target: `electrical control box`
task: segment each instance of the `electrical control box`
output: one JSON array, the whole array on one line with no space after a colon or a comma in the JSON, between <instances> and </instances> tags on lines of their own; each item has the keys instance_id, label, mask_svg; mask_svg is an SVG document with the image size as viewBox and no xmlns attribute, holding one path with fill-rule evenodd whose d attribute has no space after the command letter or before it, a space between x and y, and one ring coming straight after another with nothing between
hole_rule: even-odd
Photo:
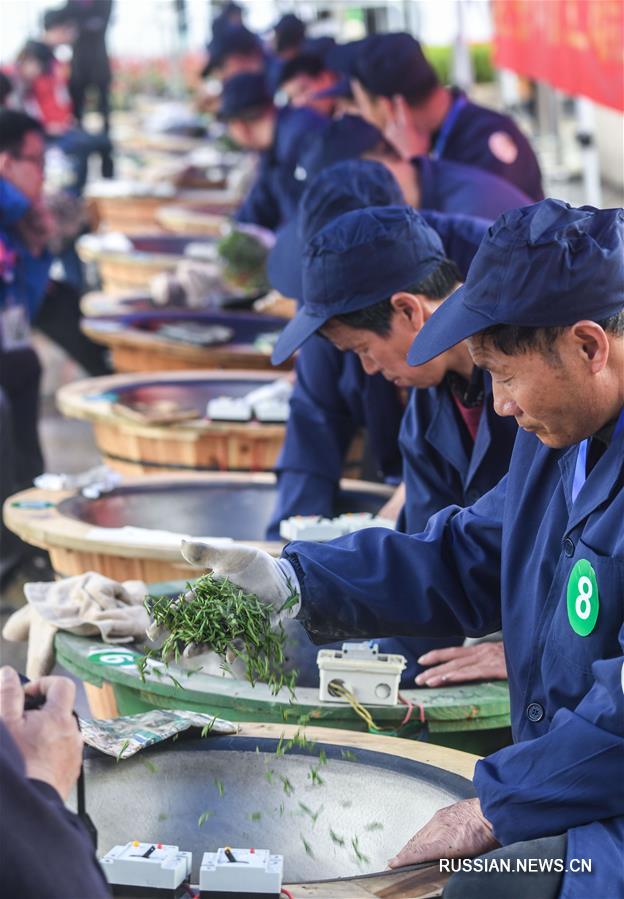
<instances>
[{"instance_id":1,"label":"electrical control box","mask_svg":"<svg viewBox=\"0 0 624 899\"><path fill-rule=\"evenodd\" d=\"M332 519L311 515L305 516L293 516L280 522L280 536L287 540L300 540L323 541L346 535L365 528L378 527L394 529L395 523L391 520L366 513L347 513Z\"/></svg>"},{"instance_id":2,"label":"electrical control box","mask_svg":"<svg viewBox=\"0 0 624 899\"><path fill-rule=\"evenodd\" d=\"M207 414L210 419L214 420L244 422L250 421L252 417L252 408L249 402L244 398L235 398L224 396L211 399L207 405Z\"/></svg>"},{"instance_id":3,"label":"electrical control box","mask_svg":"<svg viewBox=\"0 0 624 899\"><path fill-rule=\"evenodd\" d=\"M287 541L294 540L302 540L321 541L330 540L343 535L343 531L332 520L315 515L300 515L291 517L280 522L280 536Z\"/></svg>"},{"instance_id":4,"label":"electrical control box","mask_svg":"<svg viewBox=\"0 0 624 899\"><path fill-rule=\"evenodd\" d=\"M200 879L199 883L202 899L215 895L236 899L236 897L253 897L253 899L278 899L281 891L283 874L283 856L271 854L269 850L251 848L247 849L224 847L215 852L206 852L203 856L200 871Z\"/></svg>"},{"instance_id":5,"label":"electrical control box","mask_svg":"<svg viewBox=\"0 0 624 899\"><path fill-rule=\"evenodd\" d=\"M169 891L174 891L186 880L190 877L193 853L180 850L178 846L159 843L152 843L135 840L112 848L99 862L110 885L141 888L152 888Z\"/></svg>"},{"instance_id":6,"label":"electrical control box","mask_svg":"<svg viewBox=\"0 0 624 899\"><path fill-rule=\"evenodd\" d=\"M259 422L272 423L282 423L287 421L289 416L290 406L288 400L284 400L277 398L269 398L257 401L253 405L253 410L256 418Z\"/></svg>"},{"instance_id":7,"label":"electrical control box","mask_svg":"<svg viewBox=\"0 0 624 899\"><path fill-rule=\"evenodd\" d=\"M341 527L344 534L352 533L362 529L374 527L379 527L391 529L395 529L395 522L389 519L374 515L370 513L365 512L363 513L349 513L343 514L334 519L334 522Z\"/></svg>"},{"instance_id":8,"label":"electrical control box","mask_svg":"<svg viewBox=\"0 0 624 899\"><path fill-rule=\"evenodd\" d=\"M347 690L363 705L397 705L401 673L408 663L404 656L396 654L379 653L378 645L366 643L344 643L341 650L320 650L317 657L320 676L319 695L320 701L346 704L347 698L335 691L335 684Z\"/></svg>"}]
</instances>

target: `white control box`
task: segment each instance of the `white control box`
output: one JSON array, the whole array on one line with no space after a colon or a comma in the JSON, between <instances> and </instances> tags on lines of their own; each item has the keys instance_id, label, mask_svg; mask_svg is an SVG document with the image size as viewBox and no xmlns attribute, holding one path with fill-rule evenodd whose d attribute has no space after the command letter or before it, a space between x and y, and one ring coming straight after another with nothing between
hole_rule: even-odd
<instances>
[{"instance_id":1,"label":"white control box","mask_svg":"<svg viewBox=\"0 0 624 899\"><path fill-rule=\"evenodd\" d=\"M113 847L99 862L109 883L115 885L146 887L174 890L191 875L192 852L180 851L179 846L135 841Z\"/></svg>"},{"instance_id":2,"label":"white control box","mask_svg":"<svg viewBox=\"0 0 624 899\"><path fill-rule=\"evenodd\" d=\"M313 515L307 516L293 516L280 522L280 536L286 540L300 540L321 541L330 540L343 535L342 529L332 520Z\"/></svg>"},{"instance_id":3,"label":"white control box","mask_svg":"<svg viewBox=\"0 0 624 899\"><path fill-rule=\"evenodd\" d=\"M332 539L352 533L365 528L378 527L394 529L396 525L393 521L366 513L346 513L332 519L311 515L293 516L280 522L280 536L287 540L299 540L322 541Z\"/></svg>"},{"instance_id":4,"label":"white control box","mask_svg":"<svg viewBox=\"0 0 624 899\"><path fill-rule=\"evenodd\" d=\"M281 891L283 874L283 857L279 855L272 855L269 850L233 848L220 848L216 853L204 852L201 865L199 886L203 897L205 890L208 896L212 892L229 893L243 895L261 894L278 897Z\"/></svg>"},{"instance_id":5,"label":"white control box","mask_svg":"<svg viewBox=\"0 0 624 899\"><path fill-rule=\"evenodd\" d=\"M344 643L341 650L322 649L316 657L320 675L319 696L321 702L346 703L346 698L333 692L331 685L333 681L353 694L358 701L365 705L397 705L401 673L408 663L404 655L379 653L378 644L372 646L367 643Z\"/></svg>"},{"instance_id":6,"label":"white control box","mask_svg":"<svg viewBox=\"0 0 624 899\"><path fill-rule=\"evenodd\" d=\"M252 416L252 408L248 401L244 398L233 398L224 396L215 398L209 401L207 405L207 414L209 418L213 420L230 421L241 421L246 422L251 420Z\"/></svg>"},{"instance_id":7,"label":"white control box","mask_svg":"<svg viewBox=\"0 0 624 899\"><path fill-rule=\"evenodd\" d=\"M395 522L389 519L377 516L374 516L370 513L345 513L334 519L334 522L342 528L344 534L352 533L366 528L379 527L395 530Z\"/></svg>"},{"instance_id":8,"label":"white control box","mask_svg":"<svg viewBox=\"0 0 624 899\"><path fill-rule=\"evenodd\" d=\"M259 422L274 423L282 423L288 420L290 408L289 402L278 398L274 399L269 398L257 401L253 405L253 410L256 418Z\"/></svg>"}]
</instances>

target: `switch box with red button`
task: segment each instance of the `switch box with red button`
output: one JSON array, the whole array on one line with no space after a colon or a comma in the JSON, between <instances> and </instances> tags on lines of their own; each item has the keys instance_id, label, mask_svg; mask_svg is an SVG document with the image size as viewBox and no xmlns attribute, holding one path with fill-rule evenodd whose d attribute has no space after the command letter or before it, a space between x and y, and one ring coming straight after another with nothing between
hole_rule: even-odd
<instances>
[{"instance_id":1,"label":"switch box with red button","mask_svg":"<svg viewBox=\"0 0 624 899\"><path fill-rule=\"evenodd\" d=\"M259 849L245 849L224 847L215 852L206 852L203 856L200 871L200 888L202 899L241 899L246 896L250 899L279 899L282 885L283 869L283 856L271 854L269 850Z\"/></svg>"},{"instance_id":2,"label":"switch box with red button","mask_svg":"<svg viewBox=\"0 0 624 899\"><path fill-rule=\"evenodd\" d=\"M113 887L113 892L119 892L114 887L124 887L123 894L141 895L141 890L148 890L142 895L157 896L174 896L181 895L178 890L190 877L193 853L179 850L179 846L135 841L113 847L100 861L107 880Z\"/></svg>"}]
</instances>

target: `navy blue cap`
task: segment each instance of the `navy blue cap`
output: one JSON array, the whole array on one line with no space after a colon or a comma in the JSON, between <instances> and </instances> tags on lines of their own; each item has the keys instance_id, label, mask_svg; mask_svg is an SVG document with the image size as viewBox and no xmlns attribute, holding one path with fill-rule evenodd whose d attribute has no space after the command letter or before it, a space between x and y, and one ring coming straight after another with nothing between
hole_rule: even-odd
<instances>
[{"instance_id":1,"label":"navy blue cap","mask_svg":"<svg viewBox=\"0 0 624 899\"><path fill-rule=\"evenodd\" d=\"M341 75L338 80L333 86L317 92L312 95L312 99L339 98L344 98L353 99L353 95L350 80L346 75Z\"/></svg>"},{"instance_id":2,"label":"navy blue cap","mask_svg":"<svg viewBox=\"0 0 624 899\"><path fill-rule=\"evenodd\" d=\"M398 33L371 35L365 42L351 63L350 72L371 94L388 97L400 95L416 100L424 99L439 82L435 71L424 55L420 44L409 34L402 32Z\"/></svg>"},{"instance_id":3,"label":"navy blue cap","mask_svg":"<svg viewBox=\"0 0 624 899\"><path fill-rule=\"evenodd\" d=\"M301 157L297 168L303 179L310 179L323 169L338 162L356 158L377 146L383 141L383 136L379 130L358 115L345 115L338 119L331 120L309 146Z\"/></svg>"},{"instance_id":4,"label":"navy blue cap","mask_svg":"<svg viewBox=\"0 0 624 899\"><path fill-rule=\"evenodd\" d=\"M293 13L287 13L281 17L274 27L274 31L276 39L276 48L278 52L291 48L300 46L304 42L306 31L306 24Z\"/></svg>"},{"instance_id":5,"label":"navy blue cap","mask_svg":"<svg viewBox=\"0 0 624 899\"><path fill-rule=\"evenodd\" d=\"M355 61L367 42L367 38L343 44L336 44L328 53L325 60L328 67L334 71L350 76L354 67Z\"/></svg>"},{"instance_id":6,"label":"navy blue cap","mask_svg":"<svg viewBox=\"0 0 624 899\"><path fill-rule=\"evenodd\" d=\"M327 66L327 57L333 50L336 45L334 37L326 35L312 38L307 36L301 48L303 53L317 55Z\"/></svg>"},{"instance_id":7,"label":"navy blue cap","mask_svg":"<svg viewBox=\"0 0 624 899\"><path fill-rule=\"evenodd\" d=\"M220 67L228 56L236 54L245 55L262 52L262 46L258 36L242 25L232 25L228 24L214 32L212 40L208 46L209 60L202 72L202 76L207 76L216 68Z\"/></svg>"},{"instance_id":8,"label":"navy blue cap","mask_svg":"<svg viewBox=\"0 0 624 899\"><path fill-rule=\"evenodd\" d=\"M347 212L372 206L400 205L404 202L402 191L392 173L383 164L365 160L347 160L329 167L318 174L306 188L300 200L296 217L278 231L276 242L268 258L267 267L268 277L272 287L287 297L303 301L302 266L303 251L309 239L331 221Z\"/></svg>"},{"instance_id":9,"label":"navy blue cap","mask_svg":"<svg viewBox=\"0 0 624 899\"><path fill-rule=\"evenodd\" d=\"M241 73L226 80L223 85L218 116L221 122L244 117L249 111L271 105L273 101L263 73Z\"/></svg>"},{"instance_id":10,"label":"navy blue cap","mask_svg":"<svg viewBox=\"0 0 624 899\"><path fill-rule=\"evenodd\" d=\"M405 206L369 207L346 213L328 224L307 243L303 260L303 284L304 304L280 335L272 356L273 364L280 364L331 318L337 315L360 310L390 297L396 292L408 289L428 276L445 258L442 242L437 234L413 208Z\"/></svg>"},{"instance_id":11,"label":"navy blue cap","mask_svg":"<svg viewBox=\"0 0 624 899\"><path fill-rule=\"evenodd\" d=\"M423 364L463 340L492 326L502 324L535 327L568 326L582 319L601 320L624 309L624 209L599 210L588 206L574 208L561 200L545 199L539 203L504 213L493 224L482 241L470 267L465 284L440 306L417 335L408 354L408 361L413 365Z\"/></svg>"}]
</instances>

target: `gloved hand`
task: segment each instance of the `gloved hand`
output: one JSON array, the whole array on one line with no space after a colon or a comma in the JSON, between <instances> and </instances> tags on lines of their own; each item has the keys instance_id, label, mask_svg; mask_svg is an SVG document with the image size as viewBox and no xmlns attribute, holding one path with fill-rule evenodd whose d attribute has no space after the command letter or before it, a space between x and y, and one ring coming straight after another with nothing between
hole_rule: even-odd
<instances>
[{"instance_id":1,"label":"gloved hand","mask_svg":"<svg viewBox=\"0 0 624 899\"><path fill-rule=\"evenodd\" d=\"M285 560L277 560L265 552L250 546L234 543L228 544L182 540L181 546L182 556L194 567L208 569L218 578L226 578L246 592L255 594L259 599L273 607L272 621L275 626L282 619L295 617L301 605L299 584L291 565ZM200 667L205 674L245 677L245 663L239 658L238 647L231 647L224 658L218 655L206 644L191 643L184 648L178 660L182 667L189 666ZM147 629L147 635L150 640L157 641L167 634L166 629L154 621ZM194 592L189 591L172 602L181 603L192 600Z\"/></svg>"},{"instance_id":2,"label":"gloved hand","mask_svg":"<svg viewBox=\"0 0 624 899\"><path fill-rule=\"evenodd\" d=\"M226 578L246 592L255 594L262 601L271 605L279 619L296 617L301 604L301 592L299 583L292 567L286 560L274 558L265 551L239 543L228 544L190 541L182 540L181 551L186 561L195 567L210 569L217 577ZM297 598L290 602L292 596Z\"/></svg>"}]
</instances>

